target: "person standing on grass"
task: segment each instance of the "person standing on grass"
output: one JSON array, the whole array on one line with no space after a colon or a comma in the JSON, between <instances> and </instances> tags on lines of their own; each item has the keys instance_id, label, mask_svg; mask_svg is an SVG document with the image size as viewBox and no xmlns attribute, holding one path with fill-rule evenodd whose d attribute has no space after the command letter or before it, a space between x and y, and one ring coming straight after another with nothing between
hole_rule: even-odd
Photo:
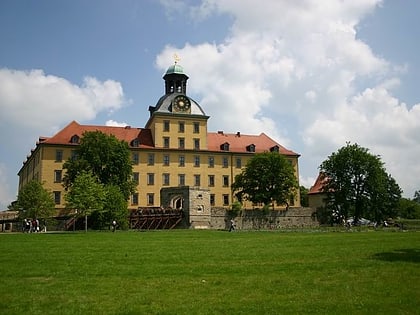
<instances>
[{"instance_id":1,"label":"person standing on grass","mask_svg":"<svg viewBox=\"0 0 420 315\"><path fill-rule=\"evenodd\" d=\"M230 220L230 225L229 232L236 230L235 229L235 223L233 219Z\"/></svg>"},{"instance_id":2,"label":"person standing on grass","mask_svg":"<svg viewBox=\"0 0 420 315\"><path fill-rule=\"evenodd\" d=\"M116 220L113 220L112 223L112 232L115 232L117 225L117 224Z\"/></svg>"}]
</instances>

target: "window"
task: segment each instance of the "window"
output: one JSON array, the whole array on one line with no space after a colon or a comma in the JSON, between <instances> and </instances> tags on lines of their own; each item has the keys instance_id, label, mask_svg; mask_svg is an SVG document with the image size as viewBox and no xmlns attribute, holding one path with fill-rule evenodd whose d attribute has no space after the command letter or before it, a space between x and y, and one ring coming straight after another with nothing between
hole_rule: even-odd
<instances>
[{"instance_id":1,"label":"window","mask_svg":"<svg viewBox=\"0 0 420 315\"><path fill-rule=\"evenodd\" d=\"M133 153L132 156L132 161L134 165L138 165L139 163L139 153Z\"/></svg>"},{"instance_id":2,"label":"window","mask_svg":"<svg viewBox=\"0 0 420 315\"><path fill-rule=\"evenodd\" d=\"M213 175L208 175L208 186L213 187L215 186L215 176Z\"/></svg>"},{"instance_id":3,"label":"window","mask_svg":"<svg viewBox=\"0 0 420 315\"><path fill-rule=\"evenodd\" d=\"M165 154L164 156L163 154L163 165L165 166L169 166L170 163L170 159L169 155Z\"/></svg>"},{"instance_id":4,"label":"window","mask_svg":"<svg viewBox=\"0 0 420 315\"><path fill-rule=\"evenodd\" d=\"M193 132L195 133L199 133L200 126L199 122L194 122L193 125Z\"/></svg>"},{"instance_id":5,"label":"window","mask_svg":"<svg viewBox=\"0 0 420 315\"><path fill-rule=\"evenodd\" d=\"M178 129L179 133L184 133L185 131L185 123L180 121L178 124Z\"/></svg>"},{"instance_id":6,"label":"window","mask_svg":"<svg viewBox=\"0 0 420 315\"><path fill-rule=\"evenodd\" d=\"M229 176L227 175L223 175L223 185L224 187L228 187L229 185Z\"/></svg>"},{"instance_id":7,"label":"window","mask_svg":"<svg viewBox=\"0 0 420 315\"><path fill-rule=\"evenodd\" d=\"M221 150L224 151L229 151L229 143L225 142L227 143L223 143L220 147Z\"/></svg>"},{"instance_id":8,"label":"window","mask_svg":"<svg viewBox=\"0 0 420 315\"><path fill-rule=\"evenodd\" d=\"M271 147L270 150L272 152L279 152L279 146L276 145L276 146Z\"/></svg>"},{"instance_id":9,"label":"window","mask_svg":"<svg viewBox=\"0 0 420 315\"><path fill-rule=\"evenodd\" d=\"M200 186L201 182L200 184L201 180L199 179L201 179L199 174L195 174L197 175L194 175L194 185L196 186Z\"/></svg>"},{"instance_id":10,"label":"window","mask_svg":"<svg viewBox=\"0 0 420 315\"><path fill-rule=\"evenodd\" d=\"M255 145L253 144L251 144L247 146L246 149L248 152L255 152Z\"/></svg>"},{"instance_id":11,"label":"window","mask_svg":"<svg viewBox=\"0 0 420 315\"><path fill-rule=\"evenodd\" d=\"M170 144L170 138L168 137L164 137L163 140L163 144L164 148L169 148Z\"/></svg>"},{"instance_id":12,"label":"window","mask_svg":"<svg viewBox=\"0 0 420 315\"><path fill-rule=\"evenodd\" d=\"M229 163L228 162L228 157L222 157L222 162L223 168L227 168Z\"/></svg>"},{"instance_id":13,"label":"window","mask_svg":"<svg viewBox=\"0 0 420 315\"><path fill-rule=\"evenodd\" d=\"M148 173L147 176L147 185L154 185L154 173Z\"/></svg>"},{"instance_id":14,"label":"window","mask_svg":"<svg viewBox=\"0 0 420 315\"><path fill-rule=\"evenodd\" d=\"M196 138L194 140L194 149L196 150L200 150L200 139Z\"/></svg>"},{"instance_id":15,"label":"window","mask_svg":"<svg viewBox=\"0 0 420 315\"><path fill-rule=\"evenodd\" d=\"M147 202L148 206L150 206L154 205L154 193L148 193L147 196Z\"/></svg>"},{"instance_id":16,"label":"window","mask_svg":"<svg viewBox=\"0 0 420 315\"><path fill-rule=\"evenodd\" d=\"M54 173L54 182L57 183L61 183L62 179L62 170L55 170Z\"/></svg>"},{"instance_id":17,"label":"window","mask_svg":"<svg viewBox=\"0 0 420 315\"><path fill-rule=\"evenodd\" d=\"M179 149L184 149L185 147L185 139L183 138L178 138Z\"/></svg>"},{"instance_id":18,"label":"window","mask_svg":"<svg viewBox=\"0 0 420 315\"><path fill-rule=\"evenodd\" d=\"M164 120L163 123L163 131L165 132L169 132L170 130L170 121L168 120Z\"/></svg>"},{"instance_id":19,"label":"window","mask_svg":"<svg viewBox=\"0 0 420 315\"><path fill-rule=\"evenodd\" d=\"M135 147L139 147L140 143L139 139L134 139L132 142L132 146Z\"/></svg>"},{"instance_id":20,"label":"window","mask_svg":"<svg viewBox=\"0 0 420 315\"><path fill-rule=\"evenodd\" d=\"M215 206L215 194L210 194L210 204L211 206Z\"/></svg>"},{"instance_id":21,"label":"window","mask_svg":"<svg viewBox=\"0 0 420 315\"><path fill-rule=\"evenodd\" d=\"M63 150L56 150L56 154L55 161L57 162L61 162L63 159Z\"/></svg>"},{"instance_id":22,"label":"window","mask_svg":"<svg viewBox=\"0 0 420 315\"><path fill-rule=\"evenodd\" d=\"M139 182L139 173L137 172L133 172L133 182L137 184L138 186Z\"/></svg>"},{"instance_id":23,"label":"window","mask_svg":"<svg viewBox=\"0 0 420 315\"><path fill-rule=\"evenodd\" d=\"M71 153L71 160L76 160L78 156L78 154L76 150L72 150Z\"/></svg>"},{"instance_id":24,"label":"window","mask_svg":"<svg viewBox=\"0 0 420 315\"><path fill-rule=\"evenodd\" d=\"M55 191L53 192L54 198L54 203L58 205L61 204L61 192L59 191Z\"/></svg>"},{"instance_id":25,"label":"window","mask_svg":"<svg viewBox=\"0 0 420 315\"><path fill-rule=\"evenodd\" d=\"M170 174L168 173L164 173L162 176L162 181L164 186L169 186L170 184Z\"/></svg>"},{"instance_id":26,"label":"window","mask_svg":"<svg viewBox=\"0 0 420 315\"><path fill-rule=\"evenodd\" d=\"M179 165L180 167L184 167L185 165L185 157L184 155L180 155L179 158Z\"/></svg>"},{"instance_id":27,"label":"window","mask_svg":"<svg viewBox=\"0 0 420 315\"><path fill-rule=\"evenodd\" d=\"M138 205L139 202L138 193L134 193L133 195L132 193L131 200L132 205Z\"/></svg>"},{"instance_id":28,"label":"window","mask_svg":"<svg viewBox=\"0 0 420 315\"><path fill-rule=\"evenodd\" d=\"M208 167L213 168L214 166L214 158L213 156L209 156L208 159Z\"/></svg>"},{"instance_id":29,"label":"window","mask_svg":"<svg viewBox=\"0 0 420 315\"><path fill-rule=\"evenodd\" d=\"M200 156L194 156L194 167L199 167L200 165Z\"/></svg>"},{"instance_id":30,"label":"window","mask_svg":"<svg viewBox=\"0 0 420 315\"><path fill-rule=\"evenodd\" d=\"M70 140L70 143L75 144L79 143L80 137L77 135L73 135Z\"/></svg>"},{"instance_id":31,"label":"window","mask_svg":"<svg viewBox=\"0 0 420 315\"><path fill-rule=\"evenodd\" d=\"M149 153L148 156L148 165L154 165L154 161L155 155L153 153Z\"/></svg>"},{"instance_id":32,"label":"window","mask_svg":"<svg viewBox=\"0 0 420 315\"><path fill-rule=\"evenodd\" d=\"M227 194L223 194L223 205L225 206L229 205L229 195Z\"/></svg>"},{"instance_id":33,"label":"window","mask_svg":"<svg viewBox=\"0 0 420 315\"><path fill-rule=\"evenodd\" d=\"M185 186L185 174L179 174L178 177L178 185L181 186Z\"/></svg>"},{"instance_id":34,"label":"window","mask_svg":"<svg viewBox=\"0 0 420 315\"><path fill-rule=\"evenodd\" d=\"M236 168L241 168L242 166L241 158L236 158Z\"/></svg>"}]
</instances>

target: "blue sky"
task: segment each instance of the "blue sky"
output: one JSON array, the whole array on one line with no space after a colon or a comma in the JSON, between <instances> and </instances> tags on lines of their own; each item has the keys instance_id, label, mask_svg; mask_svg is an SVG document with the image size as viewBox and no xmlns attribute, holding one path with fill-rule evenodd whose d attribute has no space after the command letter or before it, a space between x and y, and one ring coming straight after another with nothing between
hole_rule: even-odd
<instances>
[{"instance_id":1,"label":"blue sky","mask_svg":"<svg viewBox=\"0 0 420 315\"><path fill-rule=\"evenodd\" d=\"M198 101L210 118L208 130L254 134L264 132L288 148L300 153L300 183L309 188L317 176L319 164L348 141L359 143L381 157L387 170L397 181L409 199L420 186L420 96L418 86L420 79L420 62L418 57L420 32L420 2L415 0L397 1L361 0L357 1L205 0L172 0L64 1L42 0L33 1L1 0L0 5L0 155L0 210L5 208L17 196L17 173L39 136L51 136L74 119L83 124L144 126L148 116L148 106L155 104L164 91L162 75L172 63L174 53L180 55L182 65L189 76L188 94Z\"/></svg>"}]
</instances>

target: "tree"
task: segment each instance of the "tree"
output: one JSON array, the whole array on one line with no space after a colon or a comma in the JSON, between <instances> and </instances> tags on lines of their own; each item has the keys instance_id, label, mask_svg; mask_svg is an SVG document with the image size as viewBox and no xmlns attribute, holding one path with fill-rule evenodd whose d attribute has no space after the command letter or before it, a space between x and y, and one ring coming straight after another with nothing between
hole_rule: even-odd
<instances>
[{"instance_id":1,"label":"tree","mask_svg":"<svg viewBox=\"0 0 420 315\"><path fill-rule=\"evenodd\" d=\"M299 187L300 191L300 198L301 206L303 207L307 207L309 206L308 195L309 190L303 186L301 186Z\"/></svg>"},{"instance_id":2,"label":"tree","mask_svg":"<svg viewBox=\"0 0 420 315\"><path fill-rule=\"evenodd\" d=\"M401 198L399 205L399 210L398 214L400 218L407 219L420 219L420 205L419 203L415 201L415 199L411 200L406 198Z\"/></svg>"},{"instance_id":3,"label":"tree","mask_svg":"<svg viewBox=\"0 0 420 315\"><path fill-rule=\"evenodd\" d=\"M321 173L327 178L326 184L324 185L323 190L327 195L327 207L336 218L345 219L353 215L355 223L363 216L369 219L377 221L377 222L395 214L401 194L401 189L392 177L386 173L383 163L379 156L371 155L368 149L361 147L357 144L348 144L341 148L330 156L320 166Z\"/></svg>"},{"instance_id":4,"label":"tree","mask_svg":"<svg viewBox=\"0 0 420 315\"><path fill-rule=\"evenodd\" d=\"M20 212L19 213L19 217L23 219L26 218L46 218L51 217L54 213L55 208L55 204L53 198L52 193L43 187L43 184L35 180L29 182L19 191L16 203L15 203L10 207Z\"/></svg>"},{"instance_id":5,"label":"tree","mask_svg":"<svg viewBox=\"0 0 420 315\"><path fill-rule=\"evenodd\" d=\"M104 187L105 191L104 208L100 211L94 211L91 216L94 222L94 228L100 228L98 229L109 227L112 221L116 220L120 229L126 229L129 227L128 222L128 216L129 214L127 206L127 202L118 187L114 185L108 185Z\"/></svg>"},{"instance_id":6,"label":"tree","mask_svg":"<svg viewBox=\"0 0 420 315\"><path fill-rule=\"evenodd\" d=\"M66 201L66 207L72 209L76 210L76 217L85 217L85 229L87 232L87 218L92 212L97 211L101 211L104 206L105 193L104 188L102 184L98 182L97 178L90 172L82 171L74 180L73 184L68 192L65 197Z\"/></svg>"},{"instance_id":7,"label":"tree","mask_svg":"<svg viewBox=\"0 0 420 315\"><path fill-rule=\"evenodd\" d=\"M413 201L418 202L416 203L420 203L420 189L419 191L415 191Z\"/></svg>"},{"instance_id":8,"label":"tree","mask_svg":"<svg viewBox=\"0 0 420 315\"><path fill-rule=\"evenodd\" d=\"M64 163L63 168L67 170L64 179L64 185L67 190L72 186L77 176L82 172L90 171L103 185L113 185L118 186L126 201L127 201L135 186L132 180L132 165L130 149L127 142L118 140L114 135L107 135L99 131L85 132L81 138L79 147L77 149L77 157L69 160Z\"/></svg>"},{"instance_id":9,"label":"tree","mask_svg":"<svg viewBox=\"0 0 420 315\"><path fill-rule=\"evenodd\" d=\"M298 185L294 172L294 168L284 156L272 151L271 153L260 153L255 155L249 160L242 173L236 175L232 188L235 195L240 202L244 199L249 200L254 203L262 203L267 206L275 202L288 205L290 200L294 195Z\"/></svg>"}]
</instances>

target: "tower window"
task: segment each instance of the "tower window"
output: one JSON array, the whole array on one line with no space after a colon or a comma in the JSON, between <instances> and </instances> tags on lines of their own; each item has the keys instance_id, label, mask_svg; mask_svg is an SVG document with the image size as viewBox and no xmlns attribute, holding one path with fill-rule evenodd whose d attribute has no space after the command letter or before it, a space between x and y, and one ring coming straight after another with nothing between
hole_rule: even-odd
<instances>
[{"instance_id":1,"label":"tower window","mask_svg":"<svg viewBox=\"0 0 420 315\"><path fill-rule=\"evenodd\" d=\"M200 139L195 138L194 141L194 148L195 150L199 150L200 148Z\"/></svg>"},{"instance_id":2,"label":"tower window","mask_svg":"<svg viewBox=\"0 0 420 315\"><path fill-rule=\"evenodd\" d=\"M196 186L200 186L201 182L200 178L201 179L199 174L195 174L197 175L194 175L194 185Z\"/></svg>"},{"instance_id":3,"label":"tower window","mask_svg":"<svg viewBox=\"0 0 420 315\"><path fill-rule=\"evenodd\" d=\"M227 175L223 175L222 180L223 178L223 187L228 187L229 185L229 176Z\"/></svg>"},{"instance_id":4,"label":"tower window","mask_svg":"<svg viewBox=\"0 0 420 315\"><path fill-rule=\"evenodd\" d=\"M164 148L169 148L170 142L170 138L168 137L164 137L163 140L163 144Z\"/></svg>"},{"instance_id":5,"label":"tower window","mask_svg":"<svg viewBox=\"0 0 420 315\"><path fill-rule=\"evenodd\" d=\"M154 173L148 173L147 176L147 184L150 185L154 185Z\"/></svg>"},{"instance_id":6,"label":"tower window","mask_svg":"<svg viewBox=\"0 0 420 315\"><path fill-rule=\"evenodd\" d=\"M180 121L178 124L178 130L180 133L184 133L185 131L185 123Z\"/></svg>"},{"instance_id":7,"label":"tower window","mask_svg":"<svg viewBox=\"0 0 420 315\"><path fill-rule=\"evenodd\" d=\"M163 129L164 132L169 132L170 130L170 121L168 120L164 120Z\"/></svg>"},{"instance_id":8,"label":"tower window","mask_svg":"<svg viewBox=\"0 0 420 315\"><path fill-rule=\"evenodd\" d=\"M153 153L149 153L148 156L148 165L154 165L154 157L155 157Z\"/></svg>"},{"instance_id":9,"label":"tower window","mask_svg":"<svg viewBox=\"0 0 420 315\"><path fill-rule=\"evenodd\" d=\"M131 201L132 205L138 205L139 202L138 193L134 193L131 197Z\"/></svg>"},{"instance_id":10,"label":"tower window","mask_svg":"<svg viewBox=\"0 0 420 315\"><path fill-rule=\"evenodd\" d=\"M199 133L200 129L200 124L198 122L194 122L193 125L193 132L195 133Z\"/></svg>"},{"instance_id":11,"label":"tower window","mask_svg":"<svg viewBox=\"0 0 420 315\"><path fill-rule=\"evenodd\" d=\"M214 187L215 185L215 176L213 175L208 175L208 186L210 187Z\"/></svg>"},{"instance_id":12,"label":"tower window","mask_svg":"<svg viewBox=\"0 0 420 315\"><path fill-rule=\"evenodd\" d=\"M137 153L133 153L132 156L132 160L133 164L138 165L139 163L139 154Z\"/></svg>"},{"instance_id":13,"label":"tower window","mask_svg":"<svg viewBox=\"0 0 420 315\"><path fill-rule=\"evenodd\" d=\"M208 159L208 166L209 168L213 168L214 166L214 158L213 156L209 156Z\"/></svg>"},{"instance_id":14,"label":"tower window","mask_svg":"<svg viewBox=\"0 0 420 315\"><path fill-rule=\"evenodd\" d=\"M170 184L170 174L168 173L164 173L163 176L163 185L165 186L169 186Z\"/></svg>"}]
</instances>

